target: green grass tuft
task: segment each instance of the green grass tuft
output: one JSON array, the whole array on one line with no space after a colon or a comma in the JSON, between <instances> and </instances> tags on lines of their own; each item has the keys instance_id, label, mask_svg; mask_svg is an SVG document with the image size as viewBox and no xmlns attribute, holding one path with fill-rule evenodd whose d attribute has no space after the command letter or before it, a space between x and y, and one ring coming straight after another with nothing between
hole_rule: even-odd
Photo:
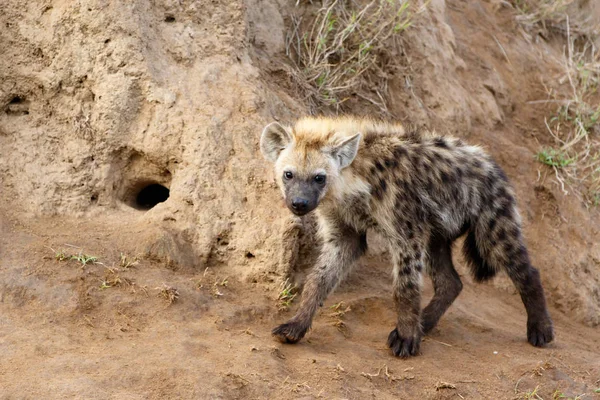
<instances>
[{"instance_id":1,"label":"green grass tuft","mask_svg":"<svg viewBox=\"0 0 600 400\"><path fill-rule=\"evenodd\" d=\"M87 255L82 253L78 253L80 254L70 256L72 257L70 258L79 262L84 266L88 264L89 263L93 263L97 262L98 258L94 256Z\"/></svg>"},{"instance_id":2,"label":"green grass tuft","mask_svg":"<svg viewBox=\"0 0 600 400\"><path fill-rule=\"evenodd\" d=\"M559 151L559 150L548 148L540 151L537 155L537 160L542 163L552 167L562 168L566 167L576 161L572 158L569 158L566 154Z\"/></svg>"},{"instance_id":3,"label":"green grass tuft","mask_svg":"<svg viewBox=\"0 0 600 400\"><path fill-rule=\"evenodd\" d=\"M286 281L282 283L280 291L278 297L278 310L283 311L289 309L292 303L297 295L297 288L290 283L286 279Z\"/></svg>"}]
</instances>

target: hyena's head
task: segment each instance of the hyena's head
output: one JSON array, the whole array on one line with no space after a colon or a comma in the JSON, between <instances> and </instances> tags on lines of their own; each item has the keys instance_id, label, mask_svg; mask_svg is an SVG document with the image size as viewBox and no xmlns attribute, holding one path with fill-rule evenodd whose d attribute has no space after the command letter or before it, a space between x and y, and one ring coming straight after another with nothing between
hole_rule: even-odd
<instances>
[{"instance_id":1,"label":"hyena's head","mask_svg":"<svg viewBox=\"0 0 600 400\"><path fill-rule=\"evenodd\" d=\"M275 171L277 182L283 194L287 206L294 214L299 216L304 215L316 208L325 196L329 188L333 187L340 176L342 170L351 164L357 153L361 135L357 133L352 136L339 137L333 132L321 132L314 130L299 129L286 126L273 122L265 127L262 133L260 143L261 151L265 158L275 164Z\"/></svg>"}]
</instances>

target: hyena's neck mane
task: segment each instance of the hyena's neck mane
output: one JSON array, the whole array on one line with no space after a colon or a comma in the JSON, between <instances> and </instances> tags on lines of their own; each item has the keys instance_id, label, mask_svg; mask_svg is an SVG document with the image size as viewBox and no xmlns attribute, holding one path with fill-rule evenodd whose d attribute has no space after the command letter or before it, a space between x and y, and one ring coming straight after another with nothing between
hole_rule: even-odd
<instances>
[{"instance_id":1,"label":"hyena's neck mane","mask_svg":"<svg viewBox=\"0 0 600 400\"><path fill-rule=\"evenodd\" d=\"M396 157L393 150L399 147L409 146L420 134L414 133L406 134L401 126L381 123L374 124L367 120L360 127L364 130L360 133L363 135L358 152L352 163L342 171L330 191L329 200L333 202L338 206L342 206L346 203L353 202L360 197L371 197L373 188L373 180L384 169L389 167L388 163L392 162ZM357 125L352 129L357 129Z\"/></svg>"},{"instance_id":2,"label":"hyena's neck mane","mask_svg":"<svg viewBox=\"0 0 600 400\"><path fill-rule=\"evenodd\" d=\"M349 116L343 116L334 118L324 117L306 117L298 120L293 128L294 133L299 141L309 140L324 143L335 138L342 139L360 133L363 141L382 136L395 135L404 135L404 129L402 125L395 123L390 123L368 118L360 118Z\"/></svg>"}]
</instances>

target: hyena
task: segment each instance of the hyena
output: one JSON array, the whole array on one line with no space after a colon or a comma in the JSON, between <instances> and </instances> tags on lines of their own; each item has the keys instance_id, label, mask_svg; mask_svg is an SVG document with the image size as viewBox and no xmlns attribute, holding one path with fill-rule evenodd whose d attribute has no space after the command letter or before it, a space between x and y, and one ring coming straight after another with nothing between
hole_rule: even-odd
<instances>
[{"instance_id":1,"label":"hyena","mask_svg":"<svg viewBox=\"0 0 600 400\"><path fill-rule=\"evenodd\" d=\"M527 312L527 339L533 346L543 346L553 340L553 325L547 309L539 272L532 266L525 246L514 192L501 168L479 147L466 144L455 138L420 132L406 133L401 125L351 117L333 118L301 118L291 127L274 122L264 127L259 145L265 158L275 164L276 178L288 208L296 215L301 216L315 210L322 242L321 253L304 286L299 309L293 318L271 331L283 342L294 343L304 337L317 310L367 248L366 233L369 229L379 231L387 242L393 263L393 296L397 310L397 323L386 340L394 355L404 357L419 353L421 337L433 328L461 291L462 283L453 265L451 254L453 240L466 234L464 252L474 279L479 282L488 280L501 270L506 272L518 290ZM420 308L423 271L428 273L434 285L434 297L424 309Z\"/></svg>"}]
</instances>

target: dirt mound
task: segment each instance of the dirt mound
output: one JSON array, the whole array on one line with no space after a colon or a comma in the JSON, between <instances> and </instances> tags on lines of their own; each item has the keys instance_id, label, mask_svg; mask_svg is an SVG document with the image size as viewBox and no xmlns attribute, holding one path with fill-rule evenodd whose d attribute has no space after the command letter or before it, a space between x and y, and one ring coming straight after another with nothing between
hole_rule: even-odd
<instances>
[{"instance_id":1,"label":"dirt mound","mask_svg":"<svg viewBox=\"0 0 600 400\"><path fill-rule=\"evenodd\" d=\"M288 219L269 166L258 153L259 130L270 120L290 121L307 111L290 79L285 37L292 17L304 9L284 2L216 1L200 4L190 1L126 2L78 1L28 2L13 0L0 4L0 236L0 397L176 398L307 397L423 397L508 398L536 389L549 399L556 388L571 396L596 390L600 372L595 361L600 320L600 272L599 215L574 196L564 194L549 168L535 162L535 152L549 141L544 121L554 106L542 101L561 70L562 42L556 33L544 39L515 23L515 10L503 1L432 0L390 52L385 71L389 98L389 113L405 123L452 134L489 148L516 186L531 257L540 270L558 332L557 343L548 350L537 350L526 345L524 311L508 279L498 279L491 285L469 285L437 329L424 343L424 355L409 361L390 359L384 340L393 323L386 253L373 236L370 256L323 309L309 338L294 348L272 342L268 330L288 315L275 300L282 280L300 283L313 254L312 221ZM586 16L600 13L598 3L584 1L572 3L571 16L588 23ZM378 106L356 97L347 101L347 111L358 114L378 113ZM171 287L179 296L167 299ZM99 257L84 263L86 254Z\"/></svg>"},{"instance_id":2,"label":"dirt mound","mask_svg":"<svg viewBox=\"0 0 600 400\"><path fill-rule=\"evenodd\" d=\"M129 224L142 224L154 233L135 238L137 242L163 258L184 266L200 268L218 260L222 251L238 263L248 251L261 252L276 248L268 229L278 215L255 206L277 201L274 190L269 190L265 164L257 155L256 131L263 122L268 95L257 81L258 72L248 57L247 44L248 17L242 4L225 2L199 7L192 2L155 5L136 3L118 5L99 2L55 2L50 5L27 4L15 1L2 5L3 21L0 102L3 200L27 216L64 215L98 218L104 215L117 215ZM170 189L168 201L159 203L148 212L139 211L149 205L136 204L137 194L150 185L160 185Z\"/></svg>"}]
</instances>

